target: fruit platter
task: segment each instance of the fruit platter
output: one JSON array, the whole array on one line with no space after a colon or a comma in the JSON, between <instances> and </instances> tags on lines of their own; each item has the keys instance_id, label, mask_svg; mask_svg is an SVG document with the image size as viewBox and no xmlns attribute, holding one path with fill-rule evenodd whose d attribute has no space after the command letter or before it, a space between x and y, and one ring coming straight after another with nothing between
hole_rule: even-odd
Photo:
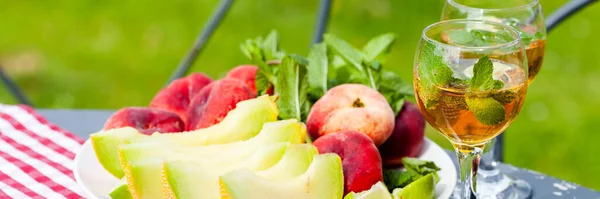
<instances>
[{"instance_id":1,"label":"fruit platter","mask_svg":"<svg viewBox=\"0 0 600 199\"><path fill-rule=\"evenodd\" d=\"M175 80L156 94L147 107L125 107L115 112L105 123L104 128L89 137L76 157L75 176L88 198L149 198L254 199L258 198L337 199L408 199L449 198L454 189L457 173L451 159L443 149L425 137L425 121L418 109L410 100L414 100L412 85L403 81L396 73L384 68L385 58L396 38L393 34L383 34L372 39L360 50L332 34L326 34L322 43L314 44L306 57L286 52L279 48L279 36L275 30L266 36L247 40L241 44L242 53L248 57L251 64L236 66L222 78L214 79L200 72Z\"/></svg>"}]
</instances>

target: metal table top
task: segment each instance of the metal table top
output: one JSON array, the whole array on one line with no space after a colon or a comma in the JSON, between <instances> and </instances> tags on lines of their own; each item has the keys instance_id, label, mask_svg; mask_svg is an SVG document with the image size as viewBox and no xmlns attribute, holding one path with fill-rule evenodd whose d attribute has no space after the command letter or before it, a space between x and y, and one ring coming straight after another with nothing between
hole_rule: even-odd
<instances>
[{"instance_id":1,"label":"metal table top","mask_svg":"<svg viewBox=\"0 0 600 199\"><path fill-rule=\"evenodd\" d=\"M535 171L515 167L508 164L500 164L498 169L507 174L522 179L531 183L534 191L533 195L533 199L551 199L555 198L560 199L600 199L600 192L595 191L579 185L552 177L546 175ZM84 110L62 109L38 109L38 112L45 117L49 121L85 139L91 134L101 129L107 118L115 111L111 110ZM456 163L456 157L452 151L447 151L450 155Z\"/></svg>"}]
</instances>

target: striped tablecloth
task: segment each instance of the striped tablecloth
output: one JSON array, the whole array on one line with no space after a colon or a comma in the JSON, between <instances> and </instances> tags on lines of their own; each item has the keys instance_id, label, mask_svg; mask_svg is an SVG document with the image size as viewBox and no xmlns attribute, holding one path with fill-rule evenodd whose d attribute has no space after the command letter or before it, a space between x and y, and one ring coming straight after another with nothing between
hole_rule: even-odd
<instances>
[{"instance_id":1,"label":"striped tablecloth","mask_svg":"<svg viewBox=\"0 0 600 199\"><path fill-rule=\"evenodd\" d=\"M38 114L31 107L19 105L0 105L0 198L15 198L19 199L32 198L48 198L52 199L67 198L83 198L83 195L73 175L74 163L74 158L84 140L50 123Z\"/></svg>"}]
</instances>

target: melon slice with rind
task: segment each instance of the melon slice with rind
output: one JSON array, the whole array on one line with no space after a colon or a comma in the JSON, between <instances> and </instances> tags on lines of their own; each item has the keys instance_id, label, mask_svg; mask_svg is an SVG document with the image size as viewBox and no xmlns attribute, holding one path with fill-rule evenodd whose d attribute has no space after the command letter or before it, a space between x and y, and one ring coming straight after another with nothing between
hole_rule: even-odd
<instances>
[{"instance_id":1,"label":"melon slice with rind","mask_svg":"<svg viewBox=\"0 0 600 199\"><path fill-rule=\"evenodd\" d=\"M294 119L266 123L260 133L255 137L248 140L225 144L193 147L178 146L167 143L150 142L126 144L122 145L119 151L122 167L125 171L129 186L129 189L133 196L144 196L144 198L159 195L162 185L161 174L163 161L182 160L193 160L210 164L217 164L223 168L230 168L228 171L238 168L250 157L254 156L267 145L278 143L300 143L304 141L306 134L306 130L304 124ZM265 169L273 165L280 159L282 154L274 153L279 156L269 157L262 156L261 161L254 161L255 168Z\"/></svg>"},{"instance_id":2,"label":"melon slice with rind","mask_svg":"<svg viewBox=\"0 0 600 199\"><path fill-rule=\"evenodd\" d=\"M343 197L343 187L344 183L342 169L341 160L339 155L329 153L325 154L315 155L313 161L306 172L296 178L288 180L270 180L244 169L230 172L220 177L221 199L245 199L249 198L272 199L290 198L299 199L334 199Z\"/></svg>"},{"instance_id":3,"label":"melon slice with rind","mask_svg":"<svg viewBox=\"0 0 600 199\"><path fill-rule=\"evenodd\" d=\"M163 163L163 191L168 198L187 199L201 198L206 199L221 199L219 187L219 176L234 170L229 167L216 164L204 163L197 161L171 161ZM263 169L263 166L249 165L243 166L250 171L258 171L257 175L274 180L288 180L297 177L306 171L313 159L314 155L319 154L315 146L308 144L293 144L287 149L279 162L267 169Z\"/></svg>"}]
</instances>

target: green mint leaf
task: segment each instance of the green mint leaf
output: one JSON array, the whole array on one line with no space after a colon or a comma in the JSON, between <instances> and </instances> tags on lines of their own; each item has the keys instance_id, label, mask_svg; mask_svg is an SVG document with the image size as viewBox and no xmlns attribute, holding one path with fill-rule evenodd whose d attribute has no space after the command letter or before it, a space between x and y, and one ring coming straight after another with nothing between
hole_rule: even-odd
<instances>
[{"instance_id":1,"label":"green mint leaf","mask_svg":"<svg viewBox=\"0 0 600 199\"><path fill-rule=\"evenodd\" d=\"M368 84L372 88L376 90L377 90L378 86L379 79L380 75L381 66L379 61L374 61L372 62L362 62L362 65L369 81Z\"/></svg>"},{"instance_id":2,"label":"green mint leaf","mask_svg":"<svg viewBox=\"0 0 600 199\"><path fill-rule=\"evenodd\" d=\"M267 58L268 57L273 58L272 54L273 55L276 54L279 50L279 36L277 31L276 30L272 30L265 38L262 43L262 47Z\"/></svg>"},{"instance_id":3,"label":"green mint leaf","mask_svg":"<svg viewBox=\"0 0 600 199\"><path fill-rule=\"evenodd\" d=\"M406 157L402 159L402 162L405 168L409 171L419 174L423 176L428 174L430 173L434 173L440 170L440 169L435 163L431 161L427 161L415 158Z\"/></svg>"},{"instance_id":4,"label":"green mint leaf","mask_svg":"<svg viewBox=\"0 0 600 199\"><path fill-rule=\"evenodd\" d=\"M381 73L381 77L379 81L379 85L378 90L386 99L390 105L396 116L401 109L404 103L405 98L409 96L414 96L414 91L411 84L405 82L395 73L384 69Z\"/></svg>"},{"instance_id":5,"label":"green mint leaf","mask_svg":"<svg viewBox=\"0 0 600 199\"><path fill-rule=\"evenodd\" d=\"M465 30L450 30L446 32L448 37L448 43L451 43L459 45L466 45L473 42L475 39L472 34Z\"/></svg>"},{"instance_id":6,"label":"green mint leaf","mask_svg":"<svg viewBox=\"0 0 600 199\"><path fill-rule=\"evenodd\" d=\"M345 41L331 34L325 34L324 37L324 42L326 43L344 59L359 70L359 71L364 72L363 69L362 62L363 54L352 46L352 45Z\"/></svg>"},{"instance_id":7,"label":"green mint leaf","mask_svg":"<svg viewBox=\"0 0 600 199\"><path fill-rule=\"evenodd\" d=\"M308 114L308 107L307 94L308 84L307 67L308 61L297 55L287 55L283 58L279 69L277 75L275 87L275 92L279 94L279 98L277 102L280 113L279 117L282 119L296 119L300 121L304 121L304 119Z\"/></svg>"},{"instance_id":8,"label":"green mint leaf","mask_svg":"<svg viewBox=\"0 0 600 199\"><path fill-rule=\"evenodd\" d=\"M449 81L453 79L453 72L447 65L443 60L442 53L443 49L439 49L433 44L427 42L423 44L423 51L419 55L420 64L417 69L417 72L419 76L421 88L420 89L419 96L424 103L426 108L431 108L437 105L440 96L440 92L437 86L448 86Z\"/></svg>"},{"instance_id":9,"label":"green mint leaf","mask_svg":"<svg viewBox=\"0 0 600 199\"><path fill-rule=\"evenodd\" d=\"M258 66L259 70L258 70L255 78L256 84L257 93L260 95L264 95L274 82L276 82L277 76L278 64L273 64L268 61L279 60L286 54L279 49L279 37L277 31L273 30L263 39L262 37L258 37L254 39L250 39L241 44L240 47L244 55L245 55L251 60L254 65Z\"/></svg>"},{"instance_id":10,"label":"green mint leaf","mask_svg":"<svg viewBox=\"0 0 600 199\"><path fill-rule=\"evenodd\" d=\"M488 91L493 89L495 84L497 84L493 78L493 73L494 67L492 62L487 55L480 58L475 64L473 68L473 76L471 80L469 89L473 91Z\"/></svg>"},{"instance_id":11,"label":"green mint leaf","mask_svg":"<svg viewBox=\"0 0 600 199\"><path fill-rule=\"evenodd\" d=\"M505 110L503 104L491 97L467 96L465 99L469 108L474 114L479 122L486 125L494 125L502 122L505 118ZM487 55L480 58L474 66L473 69L473 76L471 80L469 89L473 92L489 92L500 89L504 87L504 83L501 81L493 79L493 64Z\"/></svg>"},{"instance_id":12,"label":"green mint leaf","mask_svg":"<svg viewBox=\"0 0 600 199\"><path fill-rule=\"evenodd\" d=\"M328 79L327 81L329 66L329 61L327 55L327 46L323 43L313 45L310 51L308 57L309 62L307 67L308 73L309 92L312 98L318 99L326 93L328 89Z\"/></svg>"},{"instance_id":13,"label":"green mint leaf","mask_svg":"<svg viewBox=\"0 0 600 199\"><path fill-rule=\"evenodd\" d=\"M255 86L257 90L258 96L266 94L268 90L271 86L272 85L267 74L263 71L259 69L256 74L255 79Z\"/></svg>"},{"instance_id":14,"label":"green mint leaf","mask_svg":"<svg viewBox=\"0 0 600 199\"><path fill-rule=\"evenodd\" d=\"M421 177L422 176L418 174L410 171L404 171L396 169L387 169L383 171L383 179L385 184L389 191L391 191L394 189L398 188L402 188L406 186Z\"/></svg>"},{"instance_id":15,"label":"green mint leaf","mask_svg":"<svg viewBox=\"0 0 600 199\"><path fill-rule=\"evenodd\" d=\"M511 102L517 97L516 93L508 90L506 90L493 94L492 96L494 99L503 105L505 105Z\"/></svg>"},{"instance_id":16,"label":"green mint leaf","mask_svg":"<svg viewBox=\"0 0 600 199\"><path fill-rule=\"evenodd\" d=\"M505 110L502 104L491 97L483 97L471 96L467 95L465 99L470 111L473 112L477 120L483 124L488 125L493 125L498 124L505 120Z\"/></svg>"},{"instance_id":17,"label":"green mint leaf","mask_svg":"<svg viewBox=\"0 0 600 199\"><path fill-rule=\"evenodd\" d=\"M373 61L380 57L389 51L392 45L396 38L396 35L392 33L387 33L378 36L372 39L364 46L362 51L364 54L364 59L369 62Z\"/></svg>"}]
</instances>

